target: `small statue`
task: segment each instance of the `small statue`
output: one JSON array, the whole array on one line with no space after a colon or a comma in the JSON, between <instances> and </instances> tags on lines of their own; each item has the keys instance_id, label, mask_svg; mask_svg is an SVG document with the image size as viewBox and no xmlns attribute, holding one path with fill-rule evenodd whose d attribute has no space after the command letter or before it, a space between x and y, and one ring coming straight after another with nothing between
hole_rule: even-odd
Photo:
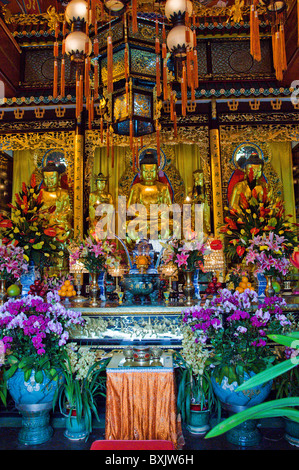
<instances>
[{"instance_id":1,"label":"small statue","mask_svg":"<svg viewBox=\"0 0 299 470\"><path fill-rule=\"evenodd\" d=\"M96 190L90 193L89 200L89 227L92 232L95 232L97 224L101 217L97 215L97 209L99 205L104 204L109 204L113 205L113 199L111 194L107 191L106 186L109 177L105 177L101 172L95 177Z\"/></svg>"},{"instance_id":2,"label":"small statue","mask_svg":"<svg viewBox=\"0 0 299 470\"><path fill-rule=\"evenodd\" d=\"M141 160L140 167L141 181L132 186L128 202L128 208L136 204L143 205L146 209L147 218L143 217L139 214L140 223L138 228L144 236L146 231L146 238L150 239L150 232L153 227L159 232L159 221L161 224L161 230L160 232L166 240L169 236L169 232L171 229L171 220L168 221L168 211L165 220L165 224L169 222L169 228L165 226L163 231L163 211L155 217L154 213L150 214L150 210L151 205L159 205L164 204L168 206L172 204L171 196L168 185L163 183L158 180L158 166L155 155L156 151L149 149L144 152L144 155ZM131 240L137 240L138 234L135 228L128 229L128 235ZM150 220L150 216L151 214L151 223Z\"/></svg>"},{"instance_id":3,"label":"small statue","mask_svg":"<svg viewBox=\"0 0 299 470\"><path fill-rule=\"evenodd\" d=\"M56 239L64 244L70 237L72 230L72 212L70 199L68 191L60 187L60 181L62 173L64 173L65 169L64 165L57 165L51 161L42 169L43 181L42 204L43 202L42 210L47 210L46 222L46 226L56 229Z\"/></svg>"},{"instance_id":4,"label":"small statue","mask_svg":"<svg viewBox=\"0 0 299 470\"><path fill-rule=\"evenodd\" d=\"M207 235L211 233L211 222L210 209L207 196L205 192L205 189L203 175L203 170L198 170L193 171L194 185L192 191L188 195L188 202L192 205L191 214L191 219L192 229L195 229L195 205L199 204L203 206L203 233Z\"/></svg>"},{"instance_id":5,"label":"small statue","mask_svg":"<svg viewBox=\"0 0 299 470\"><path fill-rule=\"evenodd\" d=\"M251 195L254 188L260 202L261 201L266 188L269 194L269 186L266 182L262 177L264 162L260 158L257 153L252 153L243 166L245 170L244 175L244 180L235 184L233 188L229 203L230 208L238 209L240 206L240 195L242 194L248 199Z\"/></svg>"}]
</instances>

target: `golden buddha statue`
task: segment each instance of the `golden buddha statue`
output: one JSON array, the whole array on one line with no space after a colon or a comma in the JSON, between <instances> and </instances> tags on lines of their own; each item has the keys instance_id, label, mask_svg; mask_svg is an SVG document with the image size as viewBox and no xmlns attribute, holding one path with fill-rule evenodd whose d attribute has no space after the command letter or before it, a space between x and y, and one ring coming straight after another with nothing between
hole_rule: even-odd
<instances>
[{"instance_id":1,"label":"golden buddha statue","mask_svg":"<svg viewBox=\"0 0 299 470\"><path fill-rule=\"evenodd\" d=\"M202 211L202 229L203 233L207 235L211 233L211 218L210 209L207 196L205 192L204 179L203 174L203 170L198 169L193 172L194 183L192 191L188 195L185 201L191 204L191 219L192 229L195 230L195 205L201 205Z\"/></svg>"},{"instance_id":2,"label":"golden buddha statue","mask_svg":"<svg viewBox=\"0 0 299 470\"><path fill-rule=\"evenodd\" d=\"M72 212L70 199L68 191L60 187L60 178L65 169L63 165L58 166L54 163L50 162L42 169L43 181L42 203L43 203L42 209L47 211L46 221L47 227L55 228L57 240L63 243L70 237L72 229Z\"/></svg>"},{"instance_id":3,"label":"golden buddha statue","mask_svg":"<svg viewBox=\"0 0 299 470\"><path fill-rule=\"evenodd\" d=\"M139 226L138 230L131 221L128 225L128 235L131 240L137 240L139 232L143 234L143 238L151 238L151 234L155 233L164 239L167 239L172 229L172 222L169 218L169 212L166 208L162 206L158 212L151 211L151 206L156 205L162 205L170 206L172 203L170 192L168 185L163 183L158 180L158 167L154 150L148 148L143 154L140 164L140 174L141 180L132 186L127 206L135 207L138 212L137 204L141 206L138 217Z\"/></svg>"},{"instance_id":4,"label":"golden buddha statue","mask_svg":"<svg viewBox=\"0 0 299 470\"><path fill-rule=\"evenodd\" d=\"M95 178L96 187L95 191L91 192L89 198L89 227L92 232L96 232L96 226L98 222L101 218L97 213L98 207L102 204L109 204L113 205L113 199L111 194L107 191L106 186L109 177L105 177L101 171Z\"/></svg>"},{"instance_id":5,"label":"golden buddha statue","mask_svg":"<svg viewBox=\"0 0 299 470\"><path fill-rule=\"evenodd\" d=\"M244 180L237 183L234 185L229 202L229 207L231 208L238 209L240 206L240 195L243 194L247 199L251 197L252 190L255 189L257 197L261 202L265 188L269 191L269 187L265 180L262 177L264 161L256 154L252 154L244 164L245 171L244 174Z\"/></svg>"}]
</instances>

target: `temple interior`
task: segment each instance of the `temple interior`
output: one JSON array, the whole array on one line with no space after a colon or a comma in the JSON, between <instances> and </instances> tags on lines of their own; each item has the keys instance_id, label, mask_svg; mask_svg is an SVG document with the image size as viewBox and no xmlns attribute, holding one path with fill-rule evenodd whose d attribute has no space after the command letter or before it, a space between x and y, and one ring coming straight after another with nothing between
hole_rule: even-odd
<instances>
[{"instance_id":1,"label":"temple interior","mask_svg":"<svg viewBox=\"0 0 299 470\"><path fill-rule=\"evenodd\" d=\"M31 302L27 322L37 298L54 303L83 319L71 325L61 340L101 357L100 394L87 411L94 414L92 430L71 429L62 434L70 411L60 409L58 402L50 413L51 431L34 429L32 413L14 401L10 386L1 381L0 400L0 450L88 450L93 441L115 442L115 450L120 441L138 441L139 449L151 449L149 442L171 442L171 450L293 450L299 447L299 426L292 438L283 421L285 414L262 415L256 429L240 429L226 438L204 438L216 424L216 402L208 425L189 423L189 409L198 414L207 409L196 402L195 385L201 384L200 398L204 397L203 382L207 371L202 364L202 344L221 362L228 356L224 347L217 357L217 348L226 341L231 319L224 296L232 295L237 302L247 294L252 304L237 306L245 314L254 311L255 319L271 305L269 331L260 332L269 320L259 324L259 343L251 341L258 349L267 333L292 337L279 343L296 357L298 344L299 264L297 233L299 214L299 0L0 0L0 339L5 349L0 351L1 378L16 350L23 362L49 352L36 347L37 338L51 330L26 333L22 342L17 334L20 321L8 328L13 302ZM274 381L265 402L291 397L277 393L292 383L297 386L290 421L298 425L298 372L296 368ZM203 337L203 320L192 323L214 305L225 332L220 340ZM235 407L214 389L222 406L222 421L254 406L239 400ZM238 382L251 353L248 345L245 360L239 351L237 365L232 357L226 364ZM232 351L247 327L240 324L228 342ZM270 330L270 323L279 312L290 319L279 325ZM273 362L283 360L272 342ZM21 342L14 352L13 341L16 335ZM32 336L35 349L24 347ZM254 370L264 369L250 357ZM210 377L206 389L213 390Z\"/></svg>"}]
</instances>

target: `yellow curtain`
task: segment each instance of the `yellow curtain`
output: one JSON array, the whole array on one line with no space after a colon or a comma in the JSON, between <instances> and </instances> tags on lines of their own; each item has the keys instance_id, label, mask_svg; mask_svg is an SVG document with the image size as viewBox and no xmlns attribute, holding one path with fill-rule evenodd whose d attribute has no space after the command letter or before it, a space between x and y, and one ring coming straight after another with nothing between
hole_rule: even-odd
<instances>
[{"instance_id":1,"label":"yellow curtain","mask_svg":"<svg viewBox=\"0 0 299 470\"><path fill-rule=\"evenodd\" d=\"M292 156L292 151L291 142L272 142L269 144L272 155L271 163L273 167L277 173L282 182L283 188L283 193L285 204L285 208L286 214L291 214L293 217L292 221L296 221L295 199L294 190Z\"/></svg>"},{"instance_id":2,"label":"yellow curtain","mask_svg":"<svg viewBox=\"0 0 299 470\"><path fill-rule=\"evenodd\" d=\"M32 174L35 169L33 153L29 150L18 150L13 152L13 173L12 194L12 198L14 202L15 194L21 191L23 181L28 185L30 183L30 179Z\"/></svg>"}]
</instances>

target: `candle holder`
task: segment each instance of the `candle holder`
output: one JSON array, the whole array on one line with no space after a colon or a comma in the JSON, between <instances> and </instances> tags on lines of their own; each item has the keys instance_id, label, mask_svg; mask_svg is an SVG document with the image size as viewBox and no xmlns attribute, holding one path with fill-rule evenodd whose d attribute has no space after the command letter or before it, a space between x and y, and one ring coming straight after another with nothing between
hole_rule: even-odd
<instances>
[{"instance_id":1,"label":"candle holder","mask_svg":"<svg viewBox=\"0 0 299 470\"><path fill-rule=\"evenodd\" d=\"M98 290L99 290L98 283L98 273L90 273L92 282L90 287L91 297L90 305L94 307L97 306L98 306L97 298Z\"/></svg>"}]
</instances>

